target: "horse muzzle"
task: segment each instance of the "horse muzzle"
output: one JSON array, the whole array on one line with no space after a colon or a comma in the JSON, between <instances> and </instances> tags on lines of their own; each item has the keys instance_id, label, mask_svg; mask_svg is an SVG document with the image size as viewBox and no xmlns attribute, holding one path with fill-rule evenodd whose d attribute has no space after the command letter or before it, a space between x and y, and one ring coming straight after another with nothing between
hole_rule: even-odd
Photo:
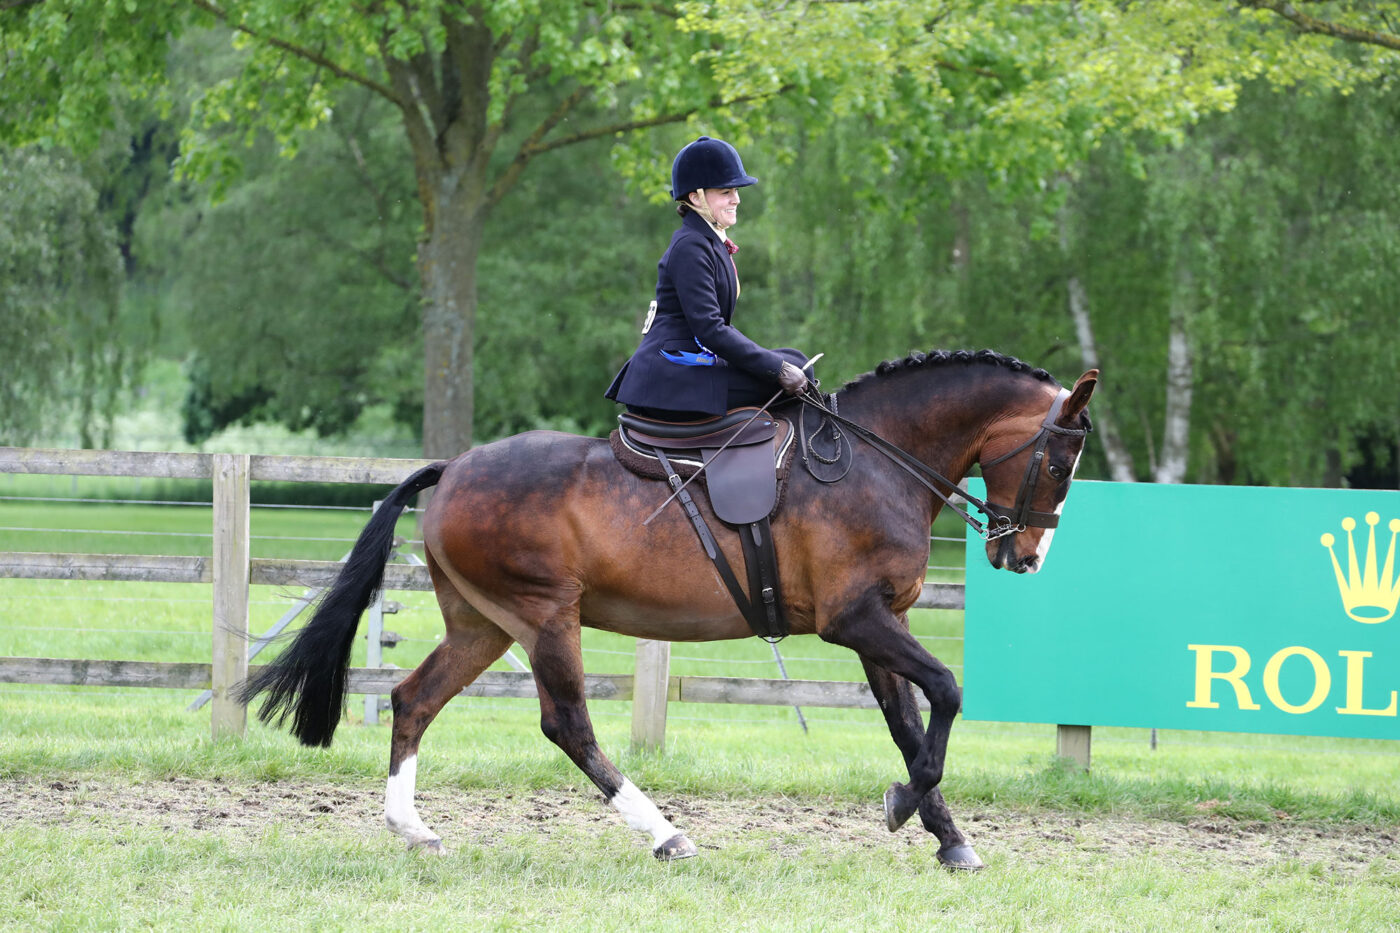
<instances>
[{"instance_id":1,"label":"horse muzzle","mask_svg":"<svg viewBox=\"0 0 1400 933\"><path fill-rule=\"evenodd\" d=\"M1040 555L1036 552L1024 555L1017 555L1016 540L1020 535L1008 535L995 540L995 548L989 546L989 561L995 569L1007 570L1020 574L1038 572L1040 565Z\"/></svg>"}]
</instances>

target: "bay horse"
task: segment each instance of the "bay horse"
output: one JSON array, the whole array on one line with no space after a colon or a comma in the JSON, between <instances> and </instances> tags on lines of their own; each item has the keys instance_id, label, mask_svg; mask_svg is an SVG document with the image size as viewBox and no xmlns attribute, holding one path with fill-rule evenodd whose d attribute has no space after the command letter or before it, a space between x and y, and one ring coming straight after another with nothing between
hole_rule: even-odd
<instances>
[{"instance_id":1,"label":"bay horse","mask_svg":"<svg viewBox=\"0 0 1400 933\"><path fill-rule=\"evenodd\" d=\"M442 840L422 821L413 802L420 737L446 704L517 642L529 657L539 697L542 730L590 779L631 828L650 836L654 856L668 861L696 855L696 848L599 749L586 707L580 643L581 625L645 639L695 642L748 637L751 631L702 550L681 507L667 508L644 528L642 520L662 499L666 484L639 478L618 464L606 440L534 430L484 445L416 471L383 500L309 622L279 657L242 687L243 702L267 693L259 718L286 724L303 744L328 746L343 714L346 675L359 618L382 582L397 519L417 492L437 486L421 522L426 560L447 630L442 641L392 692L393 725L385 807L386 824L410 847L442 854ZM772 529L780 557L780 582L793 634L811 634L856 651L909 774L885 793L886 824L893 832L916 813L939 842L937 859L950 868L978 870L983 864L956 825L939 789L951 725L962 703L954 675L910 634L907 616L926 577L932 522L960 479L980 462L998 532L987 537L986 556L995 567L1025 574L1041 568L1090 426L1086 412L1099 372L1090 369L1067 391L1045 371L991 351L936 351L887 362L830 395L828 403L859 436L877 435L938 478L932 482L871 443L855 443L850 475L830 486L794 468ZM740 557L737 535L717 536L732 565ZM931 706L926 729L913 691L917 686ZM695 499L713 528L718 524L702 494Z\"/></svg>"}]
</instances>

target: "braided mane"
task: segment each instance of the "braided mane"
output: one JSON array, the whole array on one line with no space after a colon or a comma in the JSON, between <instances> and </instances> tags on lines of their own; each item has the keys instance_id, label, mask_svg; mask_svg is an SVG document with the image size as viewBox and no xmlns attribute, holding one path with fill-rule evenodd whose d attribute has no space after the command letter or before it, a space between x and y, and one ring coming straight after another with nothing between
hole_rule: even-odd
<instances>
[{"instance_id":1,"label":"braided mane","mask_svg":"<svg viewBox=\"0 0 1400 933\"><path fill-rule=\"evenodd\" d=\"M1044 369L1034 367L1013 357L988 349L978 351L960 350L932 350L926 353L914 351L903 359L883 361L873 371L857 377L846 384L842 390L850 389L892 374L918 368L957 364L968 365L977 364L997 366L1018 373L1025 373L1036 379L1058 385L1058 381Z\"/></svg>"}]
</instances>

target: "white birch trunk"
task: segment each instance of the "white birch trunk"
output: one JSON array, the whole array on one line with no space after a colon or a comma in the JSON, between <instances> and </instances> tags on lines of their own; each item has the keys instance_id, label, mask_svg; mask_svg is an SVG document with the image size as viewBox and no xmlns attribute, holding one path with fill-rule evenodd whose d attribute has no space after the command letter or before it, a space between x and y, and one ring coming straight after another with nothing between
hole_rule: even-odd
<instances>
[{"instance_id":1,"label":"white birch trunk","mask_svg":"<svg viewBox=\"0 0 1400 933\"><path fill-rule=\"evenodd\" d=\"M1166 402L1161 455L1152 479L1158 483L1182 483L1185 479L1189 458L1190 420L1194 371L1194 357L1188 333L1188 325L1193 289L1193 277L1186 265L1180 264L1169 309L1169 336L1166 375Z\"/></svg>"},{"instance_id":2,"label":"white birch trunk","mask_svg":"<svg viewBox=\"0 0 1400 933\"><path fill-rule=\"evenodd\" d=\"M1067 218L1067 207L1061 207L1058 218L1058 231L1062 257L1069 272L1067 283L1068 302L1084 367L1102 370L1092 328L1087 292L1074 270L1075 265L1071 257L1071 240ZM1101 437L1109 467L1111 480L1121 482L1135 482L1135 476L1132 457L1118 432L1105 397L1101 394L1094 399L1093 416L1096 432Z\"/></svg>"}]
</instances>

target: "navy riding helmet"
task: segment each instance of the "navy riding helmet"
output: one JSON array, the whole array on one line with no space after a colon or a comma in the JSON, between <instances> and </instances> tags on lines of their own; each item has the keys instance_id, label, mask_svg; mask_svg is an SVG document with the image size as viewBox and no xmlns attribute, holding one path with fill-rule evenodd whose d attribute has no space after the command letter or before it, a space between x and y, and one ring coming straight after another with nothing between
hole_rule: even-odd
<instances>
[{"instance_id":1,"label":"navy riding helmet","mask_svg":"<svg viewBox=\"0 0 1400 933\"><path fill-rule=\"evenodd\" d=\"M746 174L737 150L727 142L706 136L702 136L681 149L673 162L671 196L676 200L683 200L689 192L704 188L737 188L757 184L757 179Z\"/></svg>"}]
</instances>

